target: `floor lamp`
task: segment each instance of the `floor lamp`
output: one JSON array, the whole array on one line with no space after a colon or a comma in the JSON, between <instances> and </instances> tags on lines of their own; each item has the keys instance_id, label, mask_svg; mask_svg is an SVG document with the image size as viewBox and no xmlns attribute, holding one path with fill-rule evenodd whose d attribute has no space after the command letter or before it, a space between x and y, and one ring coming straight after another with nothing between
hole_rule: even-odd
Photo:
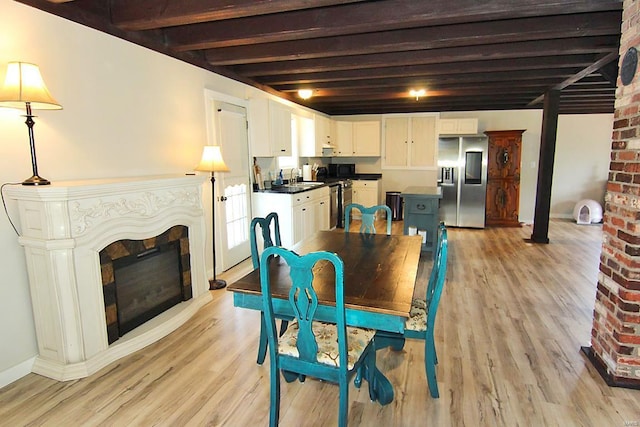
<instances>
[{"instance_id":1,"label":"floor lamp","mask_svg":"<svg viewBox=\"0 0 640 427\"><path fill-rule=\"evenodd\" d=\"M209 289L211 290L220 289L226 287L226 281L216 278L216 259L215 218L215 172L228 172L229 170L222 157L220 149L220 146L205 146L203 150L202 158L199 164L194 170L199 171L210 172L211 176L212 220L213 273L213 278L209 280Z\"/></svg>"},{"instance_id":2,"label":"floor lamp","mask_svg":"<svg viewBox=\"0 0 640 427\"><path fill-rule=\"evenodd\" d=\"M21 62L10 62L7 67L7 71L4 84L0 91L0 106L3 107L22 109L26 107L26 124L28 129L32 168L32 176L21 183L24 185L49 185L50 181L39 176L38 174L33 127L35 123L33 119L34 115L32 113L32 109L63 109L51 95L45 85L37 65Z\"/></svg>"}]
</instances>

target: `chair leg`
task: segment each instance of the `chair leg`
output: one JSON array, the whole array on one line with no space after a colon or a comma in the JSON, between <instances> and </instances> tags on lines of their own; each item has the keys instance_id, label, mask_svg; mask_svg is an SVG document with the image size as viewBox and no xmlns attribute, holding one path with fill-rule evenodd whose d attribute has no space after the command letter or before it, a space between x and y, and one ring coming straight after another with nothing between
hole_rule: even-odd
<instances>
[{"instance_id":1,"label":"chair leg","mask_svg":"<svg viewBox=\"0 0 640 427\"><path fill-rule=\"evenodd\" d=\"M429 390L432 398L439 398L439 393L437 383L435 367L436 361L435 348L433 340L433 336L428 333L425 342L425 369Z\"/></svg>"},{"instance_id":2,"label":"chair leg","mask_svg":"<svg viewBox=\"0 0 640 427\"><path fill-rule=\"evenodd\" d=\"M339 384L339 424L338 422L339 427L347 427L348 419L348 395L349 383L347 377L340 377Z\"/></svg>"},{"instance_id":3,"label":"chair leg","mask_svg":"<svg viewBox=\"0 0 640 427\"><path fill-rule=\"evenodd\" d=\"M270 406L269 417L270 415L269 423L270 427L277 427L279 423L280 392L280 374L275 362L271 362L270 383Z\"/></svg>"},{"instance_id":4,"label":"chair leg","mask_svg":"<svg viewBox=\"0 0 640 427\"><path fill-rule=\"evenodd\" d=\"M264 313L261 312L260 334L259 339L259 345L257 359L257 364L261 365L264 363L267 351L268 343Z\"/></svg>"}]
</instances>

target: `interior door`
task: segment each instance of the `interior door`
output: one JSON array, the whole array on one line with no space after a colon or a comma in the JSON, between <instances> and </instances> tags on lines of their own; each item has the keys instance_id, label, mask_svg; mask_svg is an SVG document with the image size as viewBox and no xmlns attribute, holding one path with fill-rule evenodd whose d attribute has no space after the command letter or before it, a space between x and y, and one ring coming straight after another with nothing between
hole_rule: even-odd
<instances>
[{"instance_id":1,"label":"interior door","mask_svg":"<svg viewBox=\"0 0 640 427\"><path fill-rule=\"evenodd\" d=\"M250 222L250 204L251 190L246 111L243 107L220 101L216 101L214 111L217 142L221 147L225 162L229 168L231 172L218 174L216 182L216 217L217 221L216 229L221 231L216 235L219 239L217 248L220 252L218 260L223 270L227 270L250 256L249 228Z\"/></svg>"}]
</instances>

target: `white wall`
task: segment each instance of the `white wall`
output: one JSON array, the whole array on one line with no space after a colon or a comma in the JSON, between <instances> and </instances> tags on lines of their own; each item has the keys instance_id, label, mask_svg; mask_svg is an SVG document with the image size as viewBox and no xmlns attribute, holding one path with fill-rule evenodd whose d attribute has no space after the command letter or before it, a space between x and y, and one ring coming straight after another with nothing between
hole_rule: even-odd
<instances>
[{"instance_id":1,"label":"white wall","mask_svg":"<svg viewBox=\"0 0 640 427\"><path fill-rule=\"evenodd\" d=\"M35 138L40 175L52 181L108 177L182 173L192 170L199 160L203 145L207 144L203 89L208 88L244 100L253 89L247 86L107 35L9 0L0 0L0 79L8 62L19 60L38 64L50 92L63 105L63 110L36 112ZM5 215L0 214L0 386L28 373L37 350L24 255L18 240ZM20 182L32 175L26 125L16 111L0 108L0 183Z\"/></svg>"},{"instance_id":2,"label":"white wall","mask_svg":"<svg viewBox=\"0 0 640 427\"><path fill-rule=\"evenodd\" d=\"M613 124L613 114L593 114L591 115L564 115L559 117L551 201L551 215L556 217L573 218L573 210L577 202L584 199L591 199L597 201L604 209L604 197L608 180Z\"/></svg>"}]
</instances>

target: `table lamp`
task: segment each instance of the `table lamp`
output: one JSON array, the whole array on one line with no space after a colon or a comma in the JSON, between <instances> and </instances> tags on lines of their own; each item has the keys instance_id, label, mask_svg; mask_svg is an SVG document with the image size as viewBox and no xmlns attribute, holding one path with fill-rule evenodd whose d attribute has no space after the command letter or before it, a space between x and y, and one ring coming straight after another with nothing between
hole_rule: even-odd
<instances>
[{"instance_id":1,"label":"table lamp","mask_svg":"<svg viewBox=\"0 0 640 427\"><path fill-rule=\"evenodd\" d=\"M35 123L33 119L34 115L32 113L32 109L63 109L51 95L45 85L38 66L33 64L22 62L9 62L7 69L4 85L0 90L0 107L18 108L21 109L26 106L26 124L28 128L32 167L32 176L21 183L24 185L49 185L50 181L38 175L34 135L33 127Z\"/></svg>"},{"instance_id":2,"label":"table lamp","mask_svg":"<svg viewBox=\"0 0 640 427\"><path fill-rule=\"evenodd\" d=\"M195 169L197 171L211 172L212 224L213 270L213 278L209 280L210 290L220 289L226 287L226 281L216 278L216 257L215 246L216 246L215 237L215 172L228 172L229 170L222 157L221 153L220 146L213 145L204 147L201 161Z\"/></svg>"}]
</instances>

